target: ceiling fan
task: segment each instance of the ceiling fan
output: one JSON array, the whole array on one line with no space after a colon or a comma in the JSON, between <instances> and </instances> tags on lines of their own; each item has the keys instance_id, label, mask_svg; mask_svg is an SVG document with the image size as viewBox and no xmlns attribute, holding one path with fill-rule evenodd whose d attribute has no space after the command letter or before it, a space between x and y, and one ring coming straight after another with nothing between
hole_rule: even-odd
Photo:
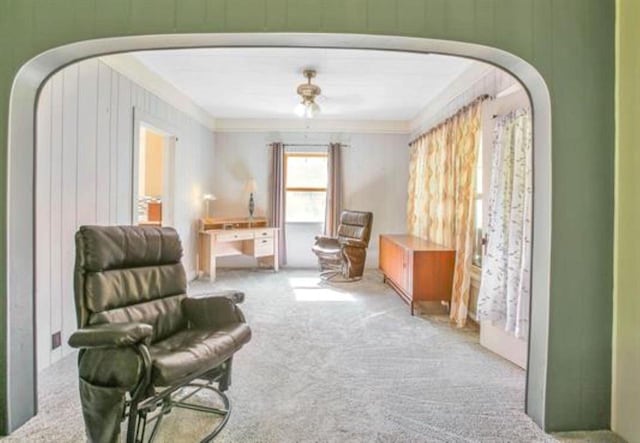
<instances>
[{"instance_id":1,"label":"ceiling fan","mask_svg":"<svg viewBox=\"0 0 640 443\"><path fill-rule=\"evenodd\" d=\"M311 83L311 79L316 76L316 71L311 69L307 69L303 71L303 75L307 78L307 83L300 84L297 88L297 94L301 97L302 101L295 107L295 112L298 116L306 118L312 118L316 116L320 113L320 106L316 103L316 99L321 95L321 88Z\"/></svg>"}]
</instances>

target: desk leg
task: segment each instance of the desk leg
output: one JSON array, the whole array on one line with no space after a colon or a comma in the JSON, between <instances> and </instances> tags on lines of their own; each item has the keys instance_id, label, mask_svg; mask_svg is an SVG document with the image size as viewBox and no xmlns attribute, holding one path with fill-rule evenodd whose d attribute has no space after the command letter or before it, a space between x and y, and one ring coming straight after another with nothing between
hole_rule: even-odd
<instances>
[{"instance_id":1,"label":"desk leg","mask_svg":"<svg viewBox=\"0 0 640 443\"><path fill-rule=\"evenodd\" d=\"M215 235L210 235L209 238L208 259L208 267L207 271L208 271L209 280L213 282L216 277L216 244Z\"/></svg>"}]
</instances>

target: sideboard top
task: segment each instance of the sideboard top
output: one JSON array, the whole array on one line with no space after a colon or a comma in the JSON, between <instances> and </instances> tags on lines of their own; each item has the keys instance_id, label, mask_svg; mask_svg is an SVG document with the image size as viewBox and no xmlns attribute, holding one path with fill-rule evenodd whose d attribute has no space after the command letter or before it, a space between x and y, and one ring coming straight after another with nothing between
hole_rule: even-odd
<instances>
[{"instance_id":1,"label":"sideboard top","mask_svg":"<svg viewBox=\"0 0 640 443\"><path fill-rule=\"evenodd\" d=\"M423 238L406 234L380 234L380 239L385 238L399 245L412 250L417 251L455 251L455 249L443 246L439 244L431 242Z\"/></svg>"}]
</instances>

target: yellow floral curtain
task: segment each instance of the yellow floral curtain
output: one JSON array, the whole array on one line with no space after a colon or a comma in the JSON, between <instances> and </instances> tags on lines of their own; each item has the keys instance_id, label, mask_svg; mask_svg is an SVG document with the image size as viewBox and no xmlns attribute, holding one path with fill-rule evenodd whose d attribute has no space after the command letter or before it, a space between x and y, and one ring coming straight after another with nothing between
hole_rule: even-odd
<instances>
[{"instance_id":1,"label":"yellow floral curtain","mask_svg":"<svg viewBox=\"0 0 640 443\"><path fill-rule=\"evenodd\" d=\"M411 143L408 209L408 233L457 250L451 298L450 318L459 326L463 326L467 320L471 268L473 249L473 221L474 187L478 149L481 138L481 114L482 104L488 97L482 96L456 114Z\"/></svg>"}]
</instances>

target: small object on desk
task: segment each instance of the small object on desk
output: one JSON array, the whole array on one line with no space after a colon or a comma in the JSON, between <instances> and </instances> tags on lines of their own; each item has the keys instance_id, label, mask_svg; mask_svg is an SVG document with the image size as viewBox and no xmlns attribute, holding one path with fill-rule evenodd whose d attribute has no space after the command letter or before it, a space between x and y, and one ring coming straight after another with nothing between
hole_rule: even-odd
<instances>
[{"instance_id":1,"label":"small object on desk","mask_svg":"<svg viewBox=\"0 0 640 443\"><path fill-rule=\"evenodd\" d=\"M442 246L412 235L380 235L379 258L379 267L384 276L384 281L390 285L410 307L413 316L415 302L422 301L439 301L450 304L455 260L455 249Z\"/></svg>"},{"instance_id":2,"label":"small object on desk","mask_svg":"<svg viewBox=\"0 0 640 443\"><path fill-rule=\"evenodd\" d=\"M267 218L258 218L251 220L244 218L227 219L221 218L200 219L199 252L199 274L208 276L211 281L215 280L216 274L216 262L218 257L244 255L256 257L258 266L271 267L275 272L279 270L278 253L278 239L279 229L267 226Z\"/></svg>"},{"instance_id":3,"label":"small object on desk","mask_svg":"<svg viewBox=\"0 0 640 443\"><path fill-rule=\"evenodd\" d=\"M249 193L249 202L248 206L249 214L249 223L251 224L254 218L255 204L254 198L254 194L257 190L257 185L256 180L252 178L247 182L245 191Z\"/></svg>"},{"instance_id":4,"label":"small object on desk","mask_svg":"<svg viewBox=\"0 0 640 443\"><path fill-rule=\"evenodd\" d=\"M162 218L162 202L148 202L147 205L147 220L150 222L161 222Z\"/></svg>"}]
</instances>

